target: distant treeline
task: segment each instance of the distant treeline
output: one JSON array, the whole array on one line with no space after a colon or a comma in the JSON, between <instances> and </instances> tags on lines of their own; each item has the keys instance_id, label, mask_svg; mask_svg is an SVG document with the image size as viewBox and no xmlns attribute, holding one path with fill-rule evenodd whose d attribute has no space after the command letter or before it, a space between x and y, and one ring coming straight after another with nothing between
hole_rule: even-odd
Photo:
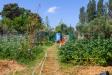
<instances>
[{"instance_id":1,"label":"distant treeline","mask_svg":"<svg viewBox=\"0 0 112 75\"><path fill-rule=\"evenodd\" d=\"M104 38L110 38L112 35L112 0L107 1L109 2L104 2L104 0L98 0L98 2L97 4L95 0L89 0L89 3L87 4L87 8L85 11L85 7L81 7L80 9L79 22L76 27L78 35L82 35L87 38L99 38L97 37Z\"/></svg>"}]
</instances>

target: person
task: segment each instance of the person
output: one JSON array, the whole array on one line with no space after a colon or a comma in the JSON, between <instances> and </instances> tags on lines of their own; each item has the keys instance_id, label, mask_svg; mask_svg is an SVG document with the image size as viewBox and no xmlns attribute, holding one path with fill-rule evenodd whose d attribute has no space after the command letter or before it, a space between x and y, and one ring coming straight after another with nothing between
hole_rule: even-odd
<instances>
[{"instance_id":1,"label":"person","mask_svg":"<svg viewBox=\"0 0 112 75\"><path fill-rule=\"evenodd\" d=\"M60 43L60 47L64 45L65 44L65 40L66 39L62 38L59 43Z\"/></svg>"}]
</instances>

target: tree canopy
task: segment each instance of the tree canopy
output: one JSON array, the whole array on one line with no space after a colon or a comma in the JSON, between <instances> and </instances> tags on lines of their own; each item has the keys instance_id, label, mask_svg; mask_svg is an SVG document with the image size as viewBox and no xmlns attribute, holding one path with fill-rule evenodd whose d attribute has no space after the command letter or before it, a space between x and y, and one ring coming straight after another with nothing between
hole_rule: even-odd
<instances>
[{"instance_id":1,"label":"tree canopy","mask_svg":"<svg viewBox=\"0 0 112 75\"><path fill-rule=\"evenodd\" d=\"M15 3L12 3L4 5L3 9L1 13L2 19L2 26L5 27L6 25L9 31L9 27L11 30L11 28L19 33L26 33L29 29L30 31L32 27L32 30L39 29L40 28L41 30L43 26L42 23L42 19L39 15L39 14L31 12L31 11L24 8L17 6L19 5Z\"/></svg>"},{"instance_id":2,"label":"tree canopy","mask_svg":"<svg viewBox=\"0 0 112 75\"><path fill-rule=\"evenodd\" d=\"M101 36L99 37L106 38L110 38L112 34L112 26L111 21L112 19L109 17L111 13L110 12L111 12L111 8L112 2L111 0L109 0L108 7L106 7L107 5L107 3L104 4L103 0L99 0L97 4L96 5L96 1L94 0L89 0L89 2L87 6L87 11L84 13L87 13L87 20L89 21L82 22L82 19L85 17L81 16L85 14L83 13L84 11L84 7L80 8L80 13L79 18L80 20L76 27L76 30L84 35L90 35L97 38L97 37ZM96 11L96 7L97 5L97 9ZM109 12L107 12L108 10Z\"/></svg>"}]
</instances>

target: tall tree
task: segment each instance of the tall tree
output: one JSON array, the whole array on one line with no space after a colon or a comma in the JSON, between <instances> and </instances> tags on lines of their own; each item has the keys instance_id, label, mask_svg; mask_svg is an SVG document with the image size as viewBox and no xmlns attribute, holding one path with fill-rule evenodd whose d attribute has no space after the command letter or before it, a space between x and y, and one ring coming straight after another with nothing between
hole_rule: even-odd
<instances>
[{"instance_id":1,"label":"tall tree","mask_svg":"<svg viewBox=\"0 0 112 75\"><path fill-rule=\"evenodd\" d=\"M112 12L112 0L109 0L109 8Z\"/></svg>"},{"instance_id":2,"label":"tall tree","mask_svg":"<svg viewBox=\"0 0 112 75\"><path fill-rule=\"evenodd\" d=\"M97 13L98 17L103 16L103 12L104 14L103 9L104 4L103 6L103 0L99 0L97 6Z\"/></svg>"},{"instance_id":3,"label":"tall tree","mask_svg":"<svg viewBox=\"0 0 112 75\"><path fill-rule=\"evenodd\" d=\"M109 0L108 5L108 14L111 19L112 17L112 0Z\"/></svg>"},{"instance_id":4,"label":"tall tree","mask_svg":"<svg viewBox=\"0 0 112 75\"><path fill-rule=\"evenodd\" d=\"M61 33L66 35L67 33L68 35L68 28L66 24L61 21L58 26L57 25L55 29L57 32L61 32Z\"/></svg>"},{"instance_id":5,"label":"tall tree","mask_svg":"<svg viewBox=\"0 0 112 75\"><path fill-rule=\"evenodd\" d=\"M48 38L47 36L49 42L50 36L50 34L51 30L50 32L51 28L49 24L49 20L47 15L46 17L46 23L45 21L46 25L46 30L48 34Z\"/></svg>"},{"instance_id":6,"label":"tall tree","mask_svg":"<svg viewBox=\"0 0 112 75\"><path fill-rule=\"evenodd\" d=\"M16 31L21 34L22 34L26 33L27 29L28 19L28 15L26 14L24 14L20 16L13 19L13 26Z\"/></svg>"},{"instance_id":7,"label":"tall tree","mask_svg":"<svg viewBox=\"0 0 112 75\"><path fill-rule=\"evenodd\" d=\"M39 30L43 28L42 21L41 17L37 14L33 13L32 12L29 16L28 14L28 24L27 29L29 37L29 42L30 48L33 48L34 47L34 43L35 39L36 30Z\"/></svg>"},{"instance_id":8,"label":"tall tree","mask_svg":"<svg viewBox=\"0 0 112 75\"><path fill-rule=\"evenodd\" d=\"M81 23L84 23L85 21L86 16L85 9L86 8L82 7L80 9L80 13L79 18Z\"/></svg>"},{"instance_id":9,"label":"tall tree","mask_svg":"<svg viewBox=\"0 0 112 75\"><path fill-rule=\"evenodd\" d=\"M95 18L96 14L96 1L94 0L89 0L89 2L87 6L87 10L88 22L89 22Z\"/></svg>"},{"instance_id":10,"label":"tall tree","mask_svg":"<svg viewBox=\"0 0 112 75\"><path fill-rule=\"evenodd\" d=\"M10 19L12 19L20 15L21 11L20 13L19 8L17 4L15 3L11 4L8 4L4 5L3 10L1 14L2 14L2 17L6 17Z\"/></svg>"},{"instance_id":11,"label":"tall tree","mask_svg":"<svg viewBox=\"0 0 112 75\"><path fill-rule=\"evenodd\" d=\"M44 19L46 19L45 23L47 27L47 32L50 28L48 16L46 16L46 18Z\"/></svg>"},{"instance_id":12,"label":"tall tree","mask_svg":"<svg viewBox=\"0 0 112 75\"><path fill-rule=\"evenodd\" d=\"M14 3L12 3L4 5L3 9L1 13L2 17L5 17L10 19L13 20L13 19L22 15L26 12L29 13L31 13L29 10L19 7L18 4Z\"/></svg>"}]
</instances>

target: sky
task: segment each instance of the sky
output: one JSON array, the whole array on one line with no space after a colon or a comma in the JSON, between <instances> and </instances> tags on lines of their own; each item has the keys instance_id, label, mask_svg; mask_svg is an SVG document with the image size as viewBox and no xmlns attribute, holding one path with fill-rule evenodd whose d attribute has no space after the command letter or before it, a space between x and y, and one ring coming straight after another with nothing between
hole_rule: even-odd
<instances>
[{"instance_id":1,"label":"sky","mask_svg":"<svg viewBox=\"0 0 112 75\"><path fill-rule=\"evenodd\" d=\"M49 22L52 27L54 27L58 25L60 21L62 21L69 26L72 25L74 27L75 27L79 20L79 12L81 7L83 6L87 6L87 4L89 0L0 0L0 11L2 11L4 4L12 3L16 3L21 7L23 7L32 11L32 12L37 13L37 11L42 18L44 22L45 21L45 17L48 16Z\"/></svg>"}]
</instances>

